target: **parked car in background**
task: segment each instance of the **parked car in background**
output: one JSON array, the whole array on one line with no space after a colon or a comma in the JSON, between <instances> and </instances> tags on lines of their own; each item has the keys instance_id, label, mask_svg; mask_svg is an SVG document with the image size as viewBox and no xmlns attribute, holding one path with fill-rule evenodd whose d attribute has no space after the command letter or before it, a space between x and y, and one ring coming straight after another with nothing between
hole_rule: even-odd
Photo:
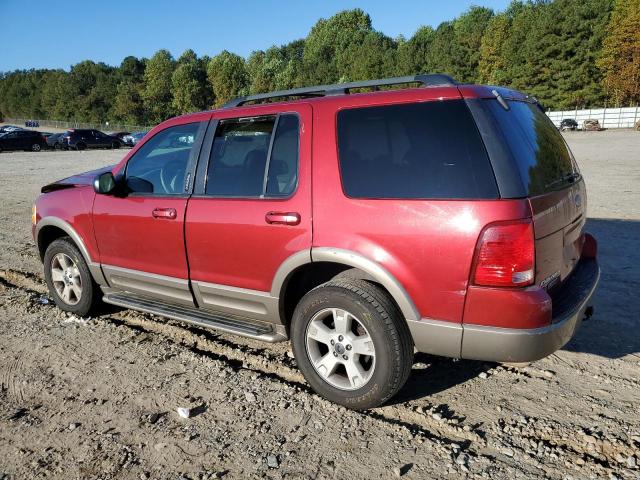
<instances>
[{"instance_id":1,"label":"parked car in background","mask_svg":"<svg viewBox=\"0 0 640 480\"><path fill-rule=\"evenodd\" d=\"M50 135L46 137L47 147L52 149L59 150L63 148L63 142L62 137L64 136L66 132L62 132L64 133L57 133Z\"/></svg>"},{"instance_id":2,"label":"parked car in background","mask_svg":"<svg viewBox=\"0 0 640 480\"><path fill-rule=\"evenodd\" d=\"M560 125L560 129L561 131L572 130L572 131L577 129L578 127L578 122L574 119L570 118L566 118L561 121Z\"/></svg>"},{"instance_id":3,"label":"parked car in background","mask_svg":"<svg viewBox=\"0 0 640 480\"><path fill-rule=\"evenodd\" d=\"M124 145L131 147L135 146L148 132L144 131L139 131L141 132L135 132L130 134L123 137L123 141Z\"/></svg>"},{"instance_id":4,"label":"parked car in background","mask_svg":"<svg viewBox=\"0 0 640 480\"><path fill-rule=\"evenodd\" d=\"M69 129L63 136L64 147L72 149L81 150L89 148L109 148L116 149L121 147L123 142L116 137L108 135L100 131L93 129Z\"/></svg>"},{"instance_id":5,"label":"parked car in background","mask_svg":"<svg viewBox=\"0 0 640 480\"><path fill-rule=\"evenodd\" d=\"M355 410L377 407L401 389L411 372L415 350L432 355L495 362L531 362L551 354L571 340L583 320L593 315L592 298L599 279L596 240L585 231L587 200L586 184L561 134L533 98L508 88L459 84L446 75L433 74L305 88L233 99L220 109L172 118L155 127L118 165L74 176L43 187L32 213L33 230L50 295L61 309L84 317L99 300L269 342L290 340L298 368L316 393ZM418 83L424 87L359 93L351 90Z\"/></svg>"},{"instance_id":6,"label":"parked car in background","mask_svg":"<svg viewBox=\"0 0 640 480\"><path fill-rule=\"evenodd\" d=\"M54 134L52 133L54 132L44 132L40 131L39 133L44 137L45 137L45 139Z\"/></svg>"},{"instance_id":7,"label":"parked car in background","mask_svg":"<svg viewBox=\"0 0 640 480\"><path fill-rule=\"evenodd\" d=\"M46 147L46 140L39 132L30 130L22 130L16 130L0 135L0 151L26 150L39 151Z\"/></svg>"},{"instance_id":8,"label":"parked car in background","mask_svg":"<svg viewBox=\"0 0 640 480\"><path fill-rule=\"evenodd\" d=\"M118 132L114 132L106 133L109 135L117 138L120 139L123 144L124 144L123 137L130 134L130 132L125 131L122 131Z\"/></svg>"},{"instance_id":9,"label":"parked car in background","mask_svg":"<svg viewBox=\"0 0 640 480\"><path fill-rule=\"evenodd\" d=\"M6 133L18 130L25 130L21 127L10 125L0 126L0 134L5 133Z\"/></svg>"}]
</instances>

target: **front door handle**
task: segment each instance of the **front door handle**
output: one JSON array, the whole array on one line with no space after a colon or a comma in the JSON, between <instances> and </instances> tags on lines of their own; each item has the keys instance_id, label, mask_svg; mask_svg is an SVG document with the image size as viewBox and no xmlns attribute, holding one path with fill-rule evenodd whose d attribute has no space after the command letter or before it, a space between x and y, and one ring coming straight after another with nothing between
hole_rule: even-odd
<instances>
[{"instance_id":1,"label":"front door handle","mask_svg":"<svg viewBox=\"0 0 640 480\"><path fill-rule=\"evenodd\" d=\"M296 225L300 224L301 219L300 214L296 212L268 212L265 216L265 221L269 224Z\"/></svg>"},{"instance_id":2,"label":"front door handle","mask_svg":"<svg viewBox=\"0 0 640 480\"><path fill-rule=\"evenodd\" d=\"M172 208L156 208L152 211L152 215L154 218L175 219L177 218L177 214L176 209Z\"/></svg>"}]
</instances>

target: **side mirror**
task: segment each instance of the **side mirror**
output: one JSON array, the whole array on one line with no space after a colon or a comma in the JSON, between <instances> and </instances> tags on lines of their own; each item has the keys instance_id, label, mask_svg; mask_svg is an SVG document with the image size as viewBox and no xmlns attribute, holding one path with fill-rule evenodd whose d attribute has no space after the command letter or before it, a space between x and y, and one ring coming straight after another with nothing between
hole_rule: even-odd
<instances>
[{"instance_id":1,"label":"side mirror","mask_svg":"<svg viewBox=\"0 0 640 480\"><path fill-rule=\"evenodd\" d=\"M94 183L94 189L96 193L101 194L108 194L114 191L116 187L116 181L111 171L108 171L101 174L95 178Z\"/></svg>"}]
</instances>

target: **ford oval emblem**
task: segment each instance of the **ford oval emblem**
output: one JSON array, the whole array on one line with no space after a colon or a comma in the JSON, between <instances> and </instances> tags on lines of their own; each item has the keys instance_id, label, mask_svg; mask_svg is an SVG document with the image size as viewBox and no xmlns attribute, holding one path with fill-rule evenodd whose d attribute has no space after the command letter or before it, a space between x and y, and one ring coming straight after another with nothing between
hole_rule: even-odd
<instances>
[{"instance_id":1,"label":"ford oval emblem","mask_svg":"<svg viewBox=\"0 0 640 480\"><path fill-rule=\"evenodd\" d=\"M575 203L576 206L579 207L581 206L582 202L581 196L578 194L577 194L574 199Z\"/></svg>"}]
</instances>

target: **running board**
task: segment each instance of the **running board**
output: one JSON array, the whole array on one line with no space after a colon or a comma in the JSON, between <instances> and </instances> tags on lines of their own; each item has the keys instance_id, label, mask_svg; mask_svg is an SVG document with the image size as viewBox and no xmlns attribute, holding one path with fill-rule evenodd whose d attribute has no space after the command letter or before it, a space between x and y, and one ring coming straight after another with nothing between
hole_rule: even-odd
<instances>
[{"instance_id":1,"label":"running board","mask_svg":"<svg viewBox=\"0 0 640 480\"><path fill-rule=\"evenodd\" d=\"M210 328L229 333L273 343L287 340L286 334L277 332L273 325L261 322L245 321L228 318L193 307L181 306L138 296L119 293L110 293L103 296L103 301L110 304L141 311L204 327Z\"/></svg>"}]
</instances>

